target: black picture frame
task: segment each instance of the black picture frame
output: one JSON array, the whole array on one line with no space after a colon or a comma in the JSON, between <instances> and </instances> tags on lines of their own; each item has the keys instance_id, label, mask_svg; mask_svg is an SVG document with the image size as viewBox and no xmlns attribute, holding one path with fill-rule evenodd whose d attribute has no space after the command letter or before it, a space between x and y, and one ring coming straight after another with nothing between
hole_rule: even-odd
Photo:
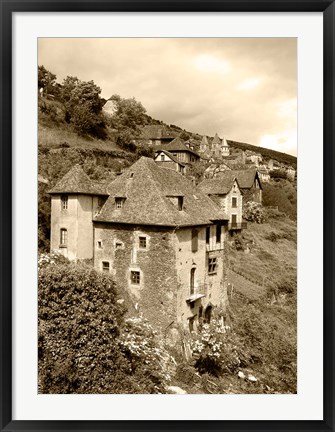
<instances>
[{"instance_id":1,"label":"black picture frame","mask_svg":"<svg viewBox=\"0 0 335 432\"><path fill-rule=\"evenodd\" d=\"M335 118L334 105L334 76L335 8L334 1L318 0L243 0L172 1L138 0L74 1L24 0L18 1L0 0L1 24L1 115L0 119L1 139L0 153L1 169L1 180L0 184L1 200L0 214L1 226L0 272L1 278L0 303L1 307L1 325L0 342L1 364L0 387L1 431L107 431L148 431L171 430L176 431L192 430L215 431L245 431L249 430L286 431L334 431L334 304L333 286L334 282L334 175L334 122ZM95 12L98 11L143 12L147 11L170 12L322 12L324 29L323 39L324 71L324 130L323 143L324 158L323 162L324 202L323 237L324 243L324 305L323 309L324 317L324 417L322 421L16 421L12 419L12 248L12 89L12 13L17 12ZM317 222L318 230L322 221L313 221L311 211L311 226Z\"/></svg>"}]
</instances>

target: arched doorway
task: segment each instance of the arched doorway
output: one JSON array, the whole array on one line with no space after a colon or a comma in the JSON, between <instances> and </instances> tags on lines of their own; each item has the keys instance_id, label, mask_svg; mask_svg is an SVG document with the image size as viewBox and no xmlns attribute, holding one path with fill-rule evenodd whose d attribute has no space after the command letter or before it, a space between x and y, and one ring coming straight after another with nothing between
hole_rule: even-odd
<instances>
[{"instance_id":1,"label":"arched doorway","mask_svg":"<svg viewBox=\"0 0 335 432\"><path fill-rule=\"evenodd\" d=\"M206 323L210 323L211 318L212 314L212 306L210 305L209 304L205 310L204 319L205 324Z\"/></svg>"}]
</instances>

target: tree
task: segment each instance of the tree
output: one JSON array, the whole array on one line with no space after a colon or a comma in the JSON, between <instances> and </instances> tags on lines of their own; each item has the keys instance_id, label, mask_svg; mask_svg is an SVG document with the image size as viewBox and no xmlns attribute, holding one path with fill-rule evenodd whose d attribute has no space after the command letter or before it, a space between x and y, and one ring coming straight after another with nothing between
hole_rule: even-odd
<instances>
[{"instance_id":1,"label":"tree","mask_svg":"<svg viewBox=\"0 0 335 432\"><path fill-rule=\"evenodd\" d=\"M87 82L80 80L76 77L69 76L64 79L61 91L61 98L66 110L65 116L65 120L73 125L78 132L82 134L88 134L97 135L102 138L104 138L105 119L102 113L102 109L103 103L100 97L101 89L92 80Z\"/></svg>"},{"instance_id":2,"label":"tree","mask_svg":"<svg viewBox=\"0 0 335 432\"><path fill-rule=\"evenodd\" d=\"M116 106L116 110L114 114L111 119L111 126L116 129L120 131L122 129L128 129L134 134L138 133L140 127L146 124L146 110L141 103L134 98L124 99L119 96L115 94L108 100L112 100Z\"/></svg>"},{"instance_id":3,"label":"tree","mask_svg":"<svg viewBox=\"0 0 335 432\"><path fill-rule=\"evenodd\" d=\"M54 90L59 88L56 85L56 75L47 70L42 64L42 66L38 66L38 87L39 89L43 88L43 91L47 94L54 94Z\"/></svg>"}]
</instances>

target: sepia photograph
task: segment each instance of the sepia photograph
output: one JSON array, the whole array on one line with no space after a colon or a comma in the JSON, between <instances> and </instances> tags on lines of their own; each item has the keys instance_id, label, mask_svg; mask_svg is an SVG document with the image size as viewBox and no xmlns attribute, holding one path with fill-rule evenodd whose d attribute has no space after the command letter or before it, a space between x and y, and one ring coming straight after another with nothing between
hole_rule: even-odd
<instances>
[{"instance_id":1,"label":"sepia photograph","mask_svg":"<svg viewBox=\"0 0 335 432\"><path fill-rule=\"evenodd\" d=\"M36 71L38 86L38 348L38 394L164 394L174 395L211 394L297 394L297 38L130 38L39 38Z\"/></svg>"}]
</instances>

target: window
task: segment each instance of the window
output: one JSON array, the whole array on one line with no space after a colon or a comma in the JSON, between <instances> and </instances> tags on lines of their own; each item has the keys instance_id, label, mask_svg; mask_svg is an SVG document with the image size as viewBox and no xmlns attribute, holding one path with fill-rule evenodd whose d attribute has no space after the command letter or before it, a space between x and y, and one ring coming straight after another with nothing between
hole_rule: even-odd
<instances>
[{"instance_id":1,"label":"window","mask_svg":"<svg viewBox=\"0 0 335 432\"><path fill-rule=\"evenodd\" d=\"M161 161L165 161L165 155L163 154L160 155Z\"/></svg>"},{"instance_id":2,"label":"window","mask_svg":"<svg viewBox=\"0 0 335 432\"><path fill-rule=\"evenodd\" d=\"M102 249L102 241L100 240L98 241L97 242L97 247L100 249Z\"/></svg>"},{"instance_id":3,"label":"window","mask_svg":"<svg viewBox=\"0 0 335 432\"><path fill-rule=\"evenodd\" d=\"M219 225L216 225L216 242L219 243L221 242L221 225L217 224Z\"/></svg>"},{"instance_id":4,"label":"window","mask_svg":"<svg viewBox=\"0 0 335 432\"><path fill-rule=\"evenodd\" d=\"M139 237L139 247L145 249L147 247L146 238L147 237Z\"/></svg>"},{"instance_id":5,"label":"window","mask_svg":"<svg viewBox=\"0 0 335 432\"><path fill-rule=\"evenodd\" d=\"M213 258L209 258L208 263L208 274L215 274L217 270L217 258L215 257Z\"/></svg>"},{"instance_id":6,"label":"window","mask_svg":"<svg viewBox=\"0 0 335 432\"><path fill-rule=\"evenodd\" d=\"M181 211L183 210L183 198L184 197L180 196L178 198L178 210Z\"/></svg>"},{"instance_id":7,"label":"window","mask_svg":"<svg viewBox=\"0 0 335 432\"><path fill-rule=\"evenodd\" d=\"M62 228L60 231L60 245L62 246L66 246L67 244L67 229Z\"/></svg>"},{"instance_id":8,"label":"window","mask_svg":"<svg viewBox=\"0 0 335 432\"><path fill-rule=\"evenodd\" d=\"M140 284L140 272L138 271L131 271L131 283L134 284Z\"/></svg>"},{"instance_id":9,"label":"window","mask_svg":"<svg viewBox=\"0 0 335 432\"><path fill-rule=\"evenodd\" d=\"M192 268L190 274L190 295L194 294L195 290L194 291L194 286L195 274L196 268Z\"/></svg>"},{"instance_id":10,"label":"window","mask_svg":"<svg viewBox=\"0 0 335 432\"><path fill-rule=\"evenodd\" d=\"M115 200L116 209L121 209L125 200L125 198L116 197Z\"/></svg>"},{"instance_id":11,"label":"window","mask_svg":"<svg viewBox=\"0 0 335 432\"><path fill-rule=\"evenodd\" d=\"M237 223L237 216L238 215L234 214L232 216L232 225L236 225Z\"/></svg>"},{"instance_id":12,"label":"window","mask_svg":"<svg viewBox=\"0 0 335 432\"><path fill-rule=\"evenodd\" d=\"M192 229L192 252L196 252L198 249L198 233L197 229Z\"/></svg>"},{"instance_id":13,"label":"window","mask_svg":"<svg viewBox=\"0 0 335 432\"><path fill-rule=\"evenodd\" d=\"M122 248L122 243L120 242L116 242L115 245L116 250L117 249Z\"/></svg>"},{"instance_id":14,"label":"window","mask_svg":"<svg viewBox=\"0 0 335 432\"><path fill-rule=\"evenodd\" d=\"M66 195L62 195L61 198L61 206L62 210L67 210L68 208L68 196Z\"/></svg>"},{"instance_id":15,"label":"window","mask_svg":"<svg viewBox=\"0 0 335 432\"><path fill-rule=\"evenodd\" d=\"M110 270L110 263L106 261L102 261L102 270L105 272L109 272Z\"/></svg>"},{"instance_id":16,"label":"window","mask_svg":"<svg viewBox=\"0 0 335 432\"><path fill-rule=\"evenodd\" d=\"M236 208L237 206L237 197L232 197L232 208Z\"/></svg>"},{"instance_id":17,"label":"window","mask_svg":"<svg viewBox=\"0 0 335 432\"><path fill-rule=\"evenodd\" d=\"M210 238L210 227L206 227L206 244L209 244Z\"/></svg>"}]
</instances>

